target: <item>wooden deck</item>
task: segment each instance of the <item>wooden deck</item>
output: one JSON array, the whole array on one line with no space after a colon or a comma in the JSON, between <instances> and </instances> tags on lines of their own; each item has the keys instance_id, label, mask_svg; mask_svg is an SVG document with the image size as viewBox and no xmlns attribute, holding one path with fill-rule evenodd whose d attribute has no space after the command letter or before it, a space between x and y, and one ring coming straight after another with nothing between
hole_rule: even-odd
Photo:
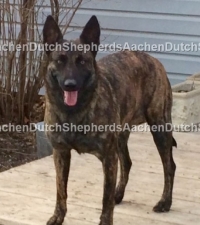
<instances>
[{"instance_id":1,"label":"wooden deck","mask_svg":"<svg viewBox=\"0 0 200 225\"><path fill-rule=\"evenodd\" d=\"M200 225L200 134L178 133L174 134L178 144L178 149L174 149L174 156L177 167L174 190L174 199L172 209L169 213L159 214L152 212L152 208L156 202L160 199L163 187L163 173L160 159L150 133L136 133L131 135L129 146L133 164L127 189L123 203L115 208L114 219L114 225L192 225ZM0 174L0 225L45 225L47 220L52 214L54 210L55 200L55 174L52 156L10 170ZM69 184L68 214L64 223L66 225L98 225L101 208L101 204L103 188L103 179L101 163L93 156L89 155L79 155L73 153Z\"/></svg>"}]
</instances>

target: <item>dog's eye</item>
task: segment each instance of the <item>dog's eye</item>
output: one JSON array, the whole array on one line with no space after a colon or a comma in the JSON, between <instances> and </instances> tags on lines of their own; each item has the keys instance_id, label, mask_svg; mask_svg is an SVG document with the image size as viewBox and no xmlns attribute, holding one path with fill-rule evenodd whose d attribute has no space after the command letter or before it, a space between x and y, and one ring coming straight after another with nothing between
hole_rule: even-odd
<instances>
[{"instance_id":1,"label":"dog's eye","mask_svg":"<svg viewBox=\"0 0 200 225\"><path fill-rule=\"evenodd\" d=\"M57 64L62 64L66 62L67 62L67 58L66 55L60 55L57 59Z\"/></svg>"},{"instance_id":2,"label":"dog's eye","mask_svg":"<svg viewBox=\"0 0 200 225\"><path fill-rule=\"evenodd\" d=\"M76 59L76 63L80 65L80 64L83 65L86 63L86 62L82 56L80 54Z\"/></svg>"}]
</instances>

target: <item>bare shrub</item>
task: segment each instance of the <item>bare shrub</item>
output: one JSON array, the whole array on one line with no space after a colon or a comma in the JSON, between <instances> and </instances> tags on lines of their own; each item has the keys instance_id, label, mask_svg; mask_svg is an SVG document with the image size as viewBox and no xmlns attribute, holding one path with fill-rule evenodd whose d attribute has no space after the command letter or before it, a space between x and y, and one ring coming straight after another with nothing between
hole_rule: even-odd
<instances>
[{"instance_id":1,"label":"bare shrub","mask_svg":"<svg viewBox=\"0 0 200 225\"><path fill-rule=\"evenodd\" d=\"M38 95L39 91L43 85L47 66L47 58L43 51L38 50L32 51L26 48L20 50L19 46L23 47L30 43L42 43L42 38L41 34L43 25L47 15L52 14L57 21L63 25L62 29L64 35L66 33L70 23L76 12L83 0L49 0L51 1L43 0L4 0L0 6L0 46L4 47L0 52L0 117L4 119L7 122L15 122L21 124L25 123L25 121L31 117L32 110L35 103L38 99ZM9 48L6 52L5 46L9 44Z\"/></svg>"}]
</instances>

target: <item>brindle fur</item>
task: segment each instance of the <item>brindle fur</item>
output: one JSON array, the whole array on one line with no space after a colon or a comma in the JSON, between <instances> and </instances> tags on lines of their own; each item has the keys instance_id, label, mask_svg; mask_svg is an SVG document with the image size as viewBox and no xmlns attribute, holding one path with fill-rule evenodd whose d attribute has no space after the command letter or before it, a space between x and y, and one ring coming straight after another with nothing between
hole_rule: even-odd
<instances>
[{"instance_id":1,"label":"brindle fur","mask_svg":"<svg viewBox=\"0 0 200 225\"><path fill-rule=\"evenodd\" d=\"M165 70L162 65L158 60L143 52L123 51L109 55L96 62L95 58L97 51L89 51L85 53L73 50L65 51L63 50L47 51L50 61L47 75L45 79L46 91L46 104L45 123L49 125L71 123L77 125L86 125L90 124L103 125L115 124L122 125L126 124L133 125L137 125L146 122L152 127L154 125L164 125L171 122L172 92ZM113 132L109 131L101 132L89 132L85 134L82 132L49 132L48 130L47 135L52 145L56 171L57 185L57 200L54 214L47 223L49 225L62 225L67 209L66 203L67 197L67 184L70 167L71 149L75 149L79 153L88 153L96 155L102 162L104 173L104 188L102 214L100 220L100 225L113 225L113 211L115 203L119 203L122 201L129 176L129 172L132 164L129 154L127 144L130 132ZM172 132L163 131L158 132L151 130L152 134L163 164L165 180L163 194L160 200L153 209L156 212L160 212L169 211L172 203L172 196L173 184L176 166L173 159L172 152L172 146L176 146L176 143L172 136ZM96 17L92 16L83 30L80 38L72 42L76 44L99 44L100 30L99 24ZM58 43L62 44L67 42L63 38L58 26L52 17L48 16L43 29L44 43L49 44L54 44ZM78 100L76 106L67 106L63 100L64 81L70 77L76 80L79 91ZM117 166L118 158L120 161L121 173L120 180L116 189Z\"/></svg>"}]
</instances>

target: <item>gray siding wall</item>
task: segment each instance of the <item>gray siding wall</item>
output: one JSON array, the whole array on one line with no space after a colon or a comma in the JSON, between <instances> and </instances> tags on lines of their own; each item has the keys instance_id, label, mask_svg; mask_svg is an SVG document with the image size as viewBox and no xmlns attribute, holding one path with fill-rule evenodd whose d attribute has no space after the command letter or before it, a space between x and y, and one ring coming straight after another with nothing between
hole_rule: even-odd
<instances>
[{"instance_id":1,"label":"gray siding wall","mask_svg":"<svg viewBox=\"0 0 200 225\"><path fill-rule=\"evenodd\" d=\"M114 42L123 44L124 42L128 42L130 44L142 44L146 42L150 44L162 44L169 42L176 44L184 43L189 44L193 43L198 45L200 38L200 1L190 0L111 0L107 1L93 0L82 5L81 9L77 13L71 24L71 26L76 28L84 26L84 25L92 14L98 16L102 30L102 38L103 43L110 43ZM200 51L187 52L175 51L170 52L148 52L152 55L160 60L164 65L167 71L171 84L175 84L184 80L187 76L200 71ZM81 29L78 29L68 36L73 38L73 37L77 36ZM97 56L101 57L105 54L101 53Z\"/></svg>"},{"instance_id":2,"label":"gray siding wall","mask_svg":"<svg viewBox=\"0 0 200 225\"><path fill-rule=\"evenodd\" d=\"M112 43L123 44L126 42L130 44L144 44L145 42L149 44L162 44L169 42L176 44L184 43L189 44L193 43L198 45L200 38L200 1L190 0L109 0L84 0L82 6L77 12L66 35L67 39L77 38L86 22L87 22L91 15L95 14L99 19L102 31L101 34L101 39L102 43ZM182 81L188 76L192 74L200 71L200 51L186 52L179 51L163 52L159 52L151 51L150 54L160 60L164 65L168 74L168 76L172 85ZM47 14L50 14L50 7L48 7L48 1L46 0L47 6L45 9L40 11L40 18L41 30ZM99 58L109 53L104 52L100 52L97 57Z\"/></svg>"}]
</instances>

